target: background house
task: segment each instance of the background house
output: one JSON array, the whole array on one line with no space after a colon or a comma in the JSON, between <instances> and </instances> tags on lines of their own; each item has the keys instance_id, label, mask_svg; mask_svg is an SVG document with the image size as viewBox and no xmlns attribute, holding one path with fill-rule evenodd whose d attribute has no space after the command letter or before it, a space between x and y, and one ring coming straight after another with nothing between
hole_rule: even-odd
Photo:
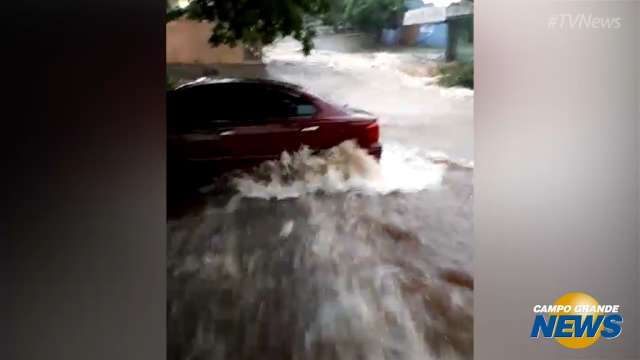
<instances>
[{"instance_id":1,"label":"background house","mask_svg":"<svg viewBox=\"0 0 640 360\"><path fill-rule=\"evenodd\" d=\"M250 77L259 76L264 72L261 56L261 48L251 47L242 44L232 47L225 45L213 46L208 42L213 24L207 22L190 20L183 18L166 23L166 56L167 72L170 78L189 79L205 76L246 76ZM188 2L173 0L169 0L169 6L186 6Z\"/></svg>"},{"instance_id":2,"label":"background house","mask_svg":"<svg viewBox=\"0 0 640 360\"><path fill-rule=\"evenodd\" d=\"M184 19L180 19L166 23L166 60L167 64L256 64L261 62L259 49L254 50L241 44L235 47L231 47L224 45L214 47L207 41L211 35L212 24L205 22L195 21Z\"/></svg>"},{"instance_id":3,"label":"background house","mask_svg":"<svg viewBox=\"0 0 640 360\"><path fill-rule=\"evenodd\" d=\"M459 61L463 62L472 60L473 56L473 1L463 0L445 7L437 6L437 2L426 0L408 0L404 3L407 10L404 16L400 42L404 45L413 46L418 46L442 50L446 61Z\"/></svg>"}]
</instances>

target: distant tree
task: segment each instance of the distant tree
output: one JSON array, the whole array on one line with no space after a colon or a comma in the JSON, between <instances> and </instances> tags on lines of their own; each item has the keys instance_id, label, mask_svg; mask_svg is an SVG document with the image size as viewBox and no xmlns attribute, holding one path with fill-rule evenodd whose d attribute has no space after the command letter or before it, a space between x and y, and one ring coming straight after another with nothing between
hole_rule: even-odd
<instances>
[{"instance_id":1,"label":"distant tree","mask_svg":"<svg viewBox=\"0 0 640 360\"><path fill-rule=\"evenodd\" d=\"M172 7L168 2L168 10L166 16L166 22L185 16L190 19L212 22L212 33L208 41L214 46L225 44L231 46L236 46L238 42L251 45L266 45L283 36L292 36L302 43L304 53L308 54L312 47L312 40L316 33L314 29L307 20L321 16L329 10L329 0L191 0L186 8Z\"/></svg>"},{"instance_id":2,"label":"distant tree","mask_svg":"<svg viewBox=\"0 0 640 360\"><path fill-rule=\"evenodd\" d=\"M375 32L388 27L395 27L399 26L399 18L404 8L404 0L347 0L344 15L345 21L355 28L365 31L370 31Z\"/></svg>"},{"instance_id":3,"label":"distant tree","mask_svg":"<svg viewBox=\"0 0 640 360\"><path fill-rule=\"evenodd\" d=\"M330 4L330 8L323 18L324 22L335 27L350 27L357 30L376 33L385 28L394 28L400 26L402 17L404 10L404 0L329 0Z\"/></svg>"}]
</instances>

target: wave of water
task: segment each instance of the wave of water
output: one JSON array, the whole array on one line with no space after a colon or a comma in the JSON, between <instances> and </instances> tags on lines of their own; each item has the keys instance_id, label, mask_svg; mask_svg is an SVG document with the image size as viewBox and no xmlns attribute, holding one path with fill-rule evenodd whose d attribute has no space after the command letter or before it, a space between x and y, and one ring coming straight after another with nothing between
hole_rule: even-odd
<instances>
[{"instance_id":1,"label":"wave of water","mask_svg":"<svg viewBox=\"0 0 640 360\"><path fill-rule=\"evenodd\" d=\"M395 145L385 147L385 155L379 164L351 143L345 143L324 153L316 154L303 150L262 166L256 172L233 177L239 193L231 197L215 195L203 211L195 215L170 221L168 251L168 323L169 359L310 360L375 360L470 359L473 355L473 280L470 273L472 222L470 167L454 163L445 157Z\"/></svg>"},{"instance_id":2,"label":"wave of water","mask_svg":"<svg viewBox=\"0 0 640 360\"><path fill-rule=\"evenodd\" d=\"M348 191L358 191L366 193L383 194L394 192L413 192L429 189L437 189L442 185L444 171L453 163L441 154L403 147L397 144L384 145L382 156L379 163L362 149L353 141L347 141L337 146L319 153L313 153L307 147L292 154L284 152L279 160L266 162L252 172L234 177L232 181L239 192L246 197L282 199L296 197L306 194L319 192L326 193L336 193ZM469 163L460 166L471 166Z\"/></svg>"}]
</instances>

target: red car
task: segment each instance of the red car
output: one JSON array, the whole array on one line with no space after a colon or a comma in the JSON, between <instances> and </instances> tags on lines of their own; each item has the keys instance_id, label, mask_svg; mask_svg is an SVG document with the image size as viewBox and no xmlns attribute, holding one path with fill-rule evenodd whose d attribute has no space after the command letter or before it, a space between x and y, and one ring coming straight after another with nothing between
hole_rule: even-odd
<instances>
[{"instance_id":1,"label":"red car","mask_svg":"<svg viewBox=\"0 0 640 360\"><path fill-rule=\"evenodd\" d=\"M183 164L198 165L213 169L224 170L249 167L266 160L279 158L283 151L293 152L305 145L317 150L330 148L350 139L355 139L361 147L379 160L382 148L379 142L379 127L376 118L365 112L336 106L306 92L296 85L268 80L215 79L204 79L183 85L167 92L168 152L170 162Z\"/></svg>"}]
</instances>

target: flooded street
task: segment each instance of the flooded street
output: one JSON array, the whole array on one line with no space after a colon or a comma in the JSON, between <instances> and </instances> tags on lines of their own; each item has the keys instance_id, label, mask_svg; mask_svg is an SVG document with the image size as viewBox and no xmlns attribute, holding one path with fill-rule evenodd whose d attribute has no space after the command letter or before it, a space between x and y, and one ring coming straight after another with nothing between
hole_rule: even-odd
<instances>
[{"instance_id":1,"label":"flooded street","mask_svg":"<svg viewBox=\"0 0 640 360\"><path fill-rule=\"evenodd\" d=\"M268 77L296 83L333 102L364 109L379 116L384 151L380 164L349 142L316 155L304 150L264 164L250 174L237 173L226 177L222 188L214 185L189 214L168 220L168 359L345 359L469 359L473 357L472 205L473 201L473 92L465 89L442 89L422 72L426 61L416 54L401 52L341 52L320 48L304 59L293 41L283 41L265 52Z\"/></svg>"},{"instance_id":2,"label":"flooded street","mask_svg":"<svg viewBox=\"0 0 640 360\"><path fill-rule=\"evenodd\" d=\"M434 79L423 75L433 66L430 53L414 48L406 50L384 51L361 50L356 52L341 52L331 49L330 43L306 57L301 54L299 44L291 40L284 40L265 51L268 77L302 85L310 91L341 105L347 104L377 114L383 129L380 133L385 144L402 144L408 147L441 152L456 160L473 160L473 90L461 88L443 88L434 84Z\"/></svg>"}]
</instances>

